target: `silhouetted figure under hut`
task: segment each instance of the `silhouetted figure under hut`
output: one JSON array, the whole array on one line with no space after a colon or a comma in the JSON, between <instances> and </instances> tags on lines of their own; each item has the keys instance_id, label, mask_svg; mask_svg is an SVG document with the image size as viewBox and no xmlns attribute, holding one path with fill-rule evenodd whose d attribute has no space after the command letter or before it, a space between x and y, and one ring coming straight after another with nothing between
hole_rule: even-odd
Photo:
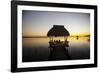
<instances>
[{"instance_id":1,"label":"silhouetted figure under hut","mask_svg":"<svg viewBox=\"0 0 100 73\"><path fill-rule=\"evenodd\" d=\"M49 60L62 60L71 59L68 52L69 42L67 40L68 36L70 35L68 31L65 29L63 25L54 25L53 28L52 28L48 31L47 36L50 37L49 46L50 44L49 48L50 46L50 53ZM64 41L58 40L53 39L57 37L64 37Z\"/></svg>"},{"instance_id":2,"label":"silhouetted figure under hut","mask_svg":"<svg viewBox=\"0 0 100 73\"><path fill-rule=\"evenodd\" d=\"M76 36L77 41L79 38L79 36Z\"/></svg>"}]
</instances>

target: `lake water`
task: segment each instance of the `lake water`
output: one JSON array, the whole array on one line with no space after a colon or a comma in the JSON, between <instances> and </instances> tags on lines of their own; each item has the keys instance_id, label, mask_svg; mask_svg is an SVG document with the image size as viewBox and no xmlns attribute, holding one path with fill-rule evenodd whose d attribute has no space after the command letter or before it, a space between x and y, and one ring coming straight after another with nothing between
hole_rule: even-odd
<instances>
[{"instance_id":1,"label":"lake water","mask_svg":"<svg viewBox=\"0 0 100 73\"><path fill-rule=\"evenodd\" d=\"M23 38L22 41L23 50L22 53L23 51L22 55L23 59L22 57L23 62L27 62L38 61L47 61L51 60L49 58L51 51L50 47L49 46L49 40L51 40L47 37L48 38ZM68 47L65 49L69 52L67 52L69 55L71 59L70 60L85 59L89 59L90 57L90 44L89 37L79 37L78 39L75 37L69 37L68 39L69 43L69 47ZM59 56L64 57L64 55L66 58L66 55L63 54L65 53L61 53L61 48L59 48L57 52L56 50L55 56L57 56L61 57ZM62 36L61 38L53 38L56 39L60 39L62 42L63 40ZM60 58L58 59L55 58L55 59L52 60L63 60ZM65 58L63 58L67 60L69 59Z\"/></svg>"}]
</instances>

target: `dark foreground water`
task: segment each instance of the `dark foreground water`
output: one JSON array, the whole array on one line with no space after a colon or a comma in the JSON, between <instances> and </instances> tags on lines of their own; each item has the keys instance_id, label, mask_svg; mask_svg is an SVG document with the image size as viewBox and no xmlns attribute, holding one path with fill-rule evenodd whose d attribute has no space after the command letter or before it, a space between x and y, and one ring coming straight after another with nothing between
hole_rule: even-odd
<instances>
[{"instance_id":1,"label":"dark foreground water","mask_svg":"<svg viewBox=\"0 0 100 73\"><path fill-rule=\"evenodd\" d=\"M70 38L68 39L69 43L69 47L66 48L62 50L62 48L58 47L60 48L56 48L56 49L53 53L51 57L51 48L50 50L49 45L48 41L49 43L49 38L23 38L22 42L23 46L22 57L22 61L25 62L40 61L44 61L59 60L70 60L85 59L89 59L90 57L90 41L88 39L90 38L86 37L81 37L78 39L75 37Z\"/></svg>"}]
</instances>

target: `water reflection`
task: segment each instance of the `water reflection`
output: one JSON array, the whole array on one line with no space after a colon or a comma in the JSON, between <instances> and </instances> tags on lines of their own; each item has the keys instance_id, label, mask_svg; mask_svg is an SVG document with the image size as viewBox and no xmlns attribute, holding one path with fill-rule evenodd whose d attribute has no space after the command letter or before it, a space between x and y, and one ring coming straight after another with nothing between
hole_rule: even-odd
<instances>
[{"instance_id":1,"label":"water reflection","mask_svg":"<svg viewBox=\"0 0 100 73\"><path fill-rule=\"evenodd\" d=\"M57 52L52 54L53 56L50 56L51 52L52 53L51 51L52 49L50 48L49 39L50 38L23 38L22 42L23 46L23 60L22 58L23 62L39 61L47 61L52 59L53 60L60 60L64 59L69 60L71 57L71 60L82 59L89 59L90 57L90 46L89 37L78 37L78 39L75 37L68 37L69 45L70 46L63 49L64 50L66 49L65 53L67 54L67 57L65 57L64 52L63 53L60 47L57 48L53 51L54 53L56 49L57 50L59 51L56 51ZM56 54L56 58L54 57ZM62 40L61 36L60 39ZM60 55L59 53L60 51Z\"/></svg>"}]
</instances>

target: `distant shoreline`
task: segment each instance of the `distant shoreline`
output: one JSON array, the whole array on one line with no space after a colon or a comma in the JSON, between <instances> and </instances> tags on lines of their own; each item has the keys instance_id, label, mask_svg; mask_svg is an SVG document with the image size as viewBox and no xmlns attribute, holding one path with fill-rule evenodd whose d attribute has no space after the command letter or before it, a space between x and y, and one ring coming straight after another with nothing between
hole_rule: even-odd
<instances>
[{"instance_id":1,"label":"distant shoreline","mask_svg":"<svg viewBox=\"0 0 100 73\"><path fill-rule=\"evenodd\" d=\"M48 36L22 36L22 38L48 38ZM91 35L85 35L83 36L77 36L80 37L89 37ZM76 36L67 36L70 37L78 37Z\"/></svg>"},{"instance_id":2,"label":"distant shoreline","mask_svg":"<svg viewBox=\"0 0 100 73\"><path fill-rule=\"evenodd\" d=\"M24 36L21 38L47 38L47 36Z\"/></svg>"}]
</instances>

